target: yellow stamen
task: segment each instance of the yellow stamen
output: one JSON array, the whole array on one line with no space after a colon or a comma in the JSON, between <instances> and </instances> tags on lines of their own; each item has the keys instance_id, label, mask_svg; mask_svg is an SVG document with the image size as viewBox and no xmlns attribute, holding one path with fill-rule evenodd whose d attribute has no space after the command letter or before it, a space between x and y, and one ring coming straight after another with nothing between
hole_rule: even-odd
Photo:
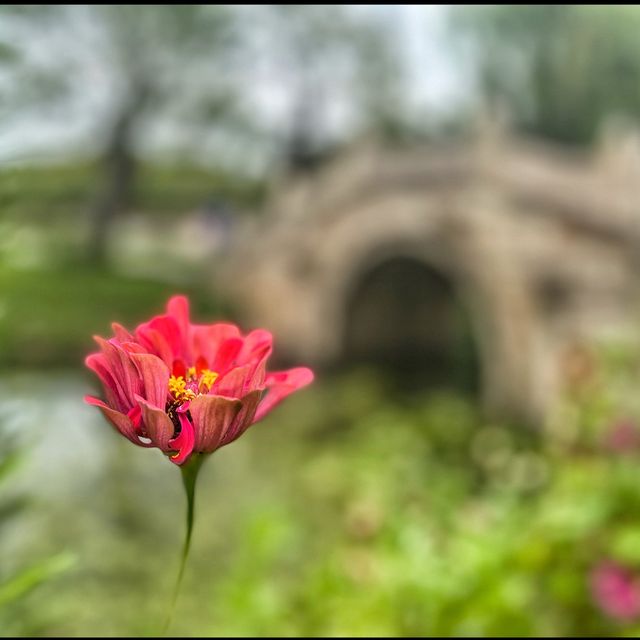
<instances>
[{"instance_id":1,"label":"yellow stamen","mask_svg":"<svg viewBox=\"0 0 640 640\"><path fill-rule=\"evenodd\" d=\"M203 369L201 374L200 387L204 387L208 392L212 386L215 382L219 374L211 370L207 369Z\"/></svg>"},{"instance_id":2,"label":"yellow stamen","mask_svg":"<svg viewBox=\"0 0 640 640\"><path fill-rule=\"evenodd\" d=\"M186 382L182 376L171 376L168 384L169 390L176 400L181 401L191 400L196 396L195 392L190 389L186 388Z\"/></svg>"},{"instance_id":3,"label":"yellow stamen","mask_svg":"<svg viewBox=\"0 0 640 640\"><path fill-rule=\"evenodd\" d=\"M190 367L187 372L187 380L182 376L171 376L169 380L168 387L170 393L177 402L184 402L192 400L199 394L191 388L187 387L187 384L192 385L192 382L197 378L195 367ZM201 373L198 385L198 393L208 393L218 377L218 373L208 369L203 369Z\"/></svg>"},{"instance_id":4,"label":"yellow stamen","mask_svg":"<svg viewBox=\"0 0 640 640\"><path fill-rule=\"evenodd\" d=\"M171 376L168 384L169 390L172 395L177 398L185 392L186 388L186 382L182 376Z\"/></svg>"}]
</instances>

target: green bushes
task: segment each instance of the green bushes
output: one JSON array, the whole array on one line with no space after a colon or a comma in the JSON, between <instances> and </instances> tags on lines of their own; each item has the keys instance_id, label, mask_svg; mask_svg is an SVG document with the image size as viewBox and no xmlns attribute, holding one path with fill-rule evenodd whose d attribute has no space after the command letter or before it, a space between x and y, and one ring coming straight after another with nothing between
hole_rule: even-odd
<instances>
[{"instance_id":1,"label":"green bushes","mask_svg":"<svg viewBox=\"0 0 640 640\"><path fill-rule=\"evenodd\" d=\"M592 377L570 396L540 433L486 421L468 400L455 395L391 396L387 380L368 371L318 380L239 441L217 453L203 473L193 551L172 632L179 635L632 635L640 633L640 620L613 618L593 596L594 570L612 561L636 576L640 575L640 432L637 425L635 359L628 350L603 360ZM80 550L79 575L35 591L27 616L55 614L44 635L81 635L90 632L146 634L155 632L168 604L183 513L177 474L166 474L166 463L152 451L134 449L101 431L109 428L98 419L81 427L93 433L103 452L94 478L85 464L79 486L73 469L43 512L50 547L43 538L35 552L46 557L60 540L69 540ZM53 422L46 429L68 428Z\"/></svg>"}]
</instances>

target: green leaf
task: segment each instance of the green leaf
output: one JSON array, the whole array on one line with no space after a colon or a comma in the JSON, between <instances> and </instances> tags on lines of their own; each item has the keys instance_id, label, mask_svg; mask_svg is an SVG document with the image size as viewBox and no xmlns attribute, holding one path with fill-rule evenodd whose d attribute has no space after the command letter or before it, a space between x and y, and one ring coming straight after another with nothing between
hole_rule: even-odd
<instances>
[{"instance_id":1,"label":"green leaf","mask_svg":"<svg viewBox=\"0 0 640 640\"><path fill-rule=\"evenodd\" d=\"M6 582L0 586L0 608L19 599L46 581L70 569L75 564L75 556L69 553L63 552L20 571Z\"/></svg>"}]
</instances>

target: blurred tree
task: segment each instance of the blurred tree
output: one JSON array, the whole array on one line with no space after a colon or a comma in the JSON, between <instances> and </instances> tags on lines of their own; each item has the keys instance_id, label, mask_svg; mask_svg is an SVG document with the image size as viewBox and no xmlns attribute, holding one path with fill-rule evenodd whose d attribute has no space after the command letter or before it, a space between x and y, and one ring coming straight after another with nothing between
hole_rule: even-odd
<instances>
[{"instance_id":1,"label":"blurred tree","mask_svg":"<svg viewBox=\"0 0 640 640\"><path fill-rule=\"evenodd\" d=\"M37 127L53 119L70 123L69 131L81 132L79 153L98 155L101 185L89 213L88 255L95 264L105 263L112 221L137 198L139 160L160 145L183 148L191 154L206 151L211 158L210 143L222 142L225 163L234 152L242 170L250 171L256 145L267 146L262 158L265 167L271 166L271 150L291 166L303 167L336 141L367 129L396 135L403 125L402 67L398 48L391 45L394 32L384 8L363 12L357 8L340 6L272 5L240 8L216 5L70 5L24 8L15 5L3 10L12 19L0 25L0 43L6 43L6 59L21 59L20 64L7 62L6 86L19 87L31 94L15 112L37 111ZM275 95L285 112L263 127ZM56 101L38 91L48 83L56 87ZM266 84L261 85L260 71L267 70ZM3 88L2 66L0 62L0 102Z\"/></svg>"},{"instance_id":2,"label":"blurred tree","mask_svg":"<svg viewBox=\"0 0 640 640\"><path fill-rule=\"evenodd\" d=\"M564 142L582 144L592 142L603 119L608 114L624 115L636 119L640 116L640 40L636 37L640 26L640 8L636 6L540 5L510 6L459 7L452 11L451 28L459 38L468 61L475 65L480 91L492 107L497 103L507 106L516 124L527 131Z\"/></svg>"},{"instance_id":3,"label":"blurred tree","mask_svg":"<svg viewBox=\"0 0 640 640\"><path fill-rule=\"evenodd\" d=\"M89 248L92 259L99 263L104 261L108 229L115 215L130 202L136 173L135 138L137 130L159 111L178 107L179 115L184 117L189 110L207 108L211 115L222 116L230 103L230 86L225 86L223 70L235 45L231 17L224 7L205 5L96 5L91 8L119 82L120 90L109 113L102 153L105 183L93 209Z\"/></svg>"},{"instance_id":4,"label":"blurred tree","mask_svg":"<svg viewBox=\"0 0 640 640\"><path fill-rule=\"evenodd\" d=\"M108 236L113 219L130 204L135 183L141 129L155 125L179 122L187 129L187 123L206 119L209 125L230 113L233 100L229 79L236 38L233 16L227 7L215 5L56 5L43 12L9 9L12 24L24 37L7 38L7 52L18 51L13 57L25 59L24 68L45 68L48 80L66 79L66 90L62 106L72 118L79 99L84 101L84 109L90 106L95 126L91 143L96 146L102 169L102 184L90 213L89 256L93 263L105 262ZM17 85L25 78L15 70L12 84ZM25 40L41 39L40 49Z\"/></svg>"},{"instance_id":5,"label":"blurred tree","mask_svg":"<svg viewBox=\"0 0 640 640\"><path fill-rule=\"evenodd\" d=\"M402 65L397 47L392 46L393 32L380 14L359 15L352 8L339 5L266 5L261 8L261 24L265 32L262 55L270 72L284 90L287 114L282 147L286 163L290 168L303 169L312 165L329 145L332 137L332 122L341 117L346 120L351 133L361 130L372 130L386 134L397 134L403 127Z\"/></svg>"}]
</instances>

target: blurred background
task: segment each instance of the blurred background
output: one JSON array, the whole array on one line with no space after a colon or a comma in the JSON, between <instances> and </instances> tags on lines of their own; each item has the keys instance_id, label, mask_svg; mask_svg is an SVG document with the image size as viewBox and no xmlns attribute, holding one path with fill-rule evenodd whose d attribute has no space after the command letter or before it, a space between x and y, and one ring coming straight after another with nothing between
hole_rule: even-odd
<instances>
[{"instance_id":1,"label":"blurred background","mask_svg":"<svg viewBox=\"0 0 640 640\"><path fill-rule=\"evenodd\" d=\"M0 9L0 529L0 635L8 636L154 635L165 618L182 540L184 506L179 474L160 453L130 446L81 400L96 384L82 364L95 334L106 335L113 320L131 327L162 311L170 294L187 293L197 322L231 319L247 330L262 325L276 334L274 366L311 365L318 378L239 441L217 453L201 474L193 550L172 631L179 635L634 635L640 633L640 315L638 311L640 272L640 8L631 6L408 6L3 5Z\"/></svg>"}]
</instances>

